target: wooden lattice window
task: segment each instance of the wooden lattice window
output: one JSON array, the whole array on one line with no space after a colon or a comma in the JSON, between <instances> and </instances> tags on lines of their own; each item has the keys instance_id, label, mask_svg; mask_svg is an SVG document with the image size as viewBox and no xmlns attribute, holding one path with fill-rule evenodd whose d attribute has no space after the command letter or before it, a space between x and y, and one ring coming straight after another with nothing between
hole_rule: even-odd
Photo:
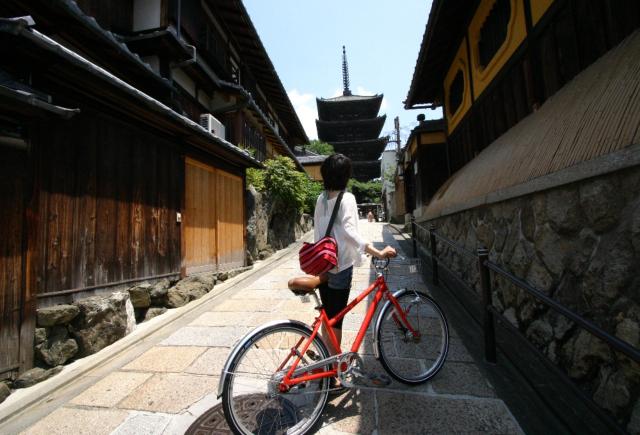
<instances>
[{"instance_id":1,"label":"wooden lattice window","mask_svg":"<svg viewBox=\"0 0 640 435\"><path fill-rule=\"evenodd\" d=\"M489 64L495 55L506 40L511 13L511 0L496 0L494 4L481 27L478 43L478 49L480 65L484 68Z\"/></svg>"},{"instance_id":2,"label":"wooden lattice window","mask_svg":"<svg viewBox=\"0 0 640 435\"><path fill-rule=\"evenodd\" d=\"M449 89L448 106L449 106L448 110L451 115L455 114L458 109L462 103L463 99L464 87L464 79L463 74L461 69L456 74L453 80L450 85Z\"/></svg>"}]
</instances>

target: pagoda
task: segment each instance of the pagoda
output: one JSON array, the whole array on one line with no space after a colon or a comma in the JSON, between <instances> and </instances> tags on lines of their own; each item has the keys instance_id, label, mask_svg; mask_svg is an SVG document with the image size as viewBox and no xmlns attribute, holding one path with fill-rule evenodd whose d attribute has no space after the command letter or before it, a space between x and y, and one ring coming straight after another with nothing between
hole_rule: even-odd
<instances>
[{"instance_id":1,"label":"pagoda","mask_svg":"<svg viewBox=\"0 0 640 435\"><path fill-rule=\"evenodd\" d=\"M352 160L353 168L353 178L362 181L368 181L375 178L380 177L380 163L379 158L387 143L389 137L379 137L387 115L377 116L384 94L379 94L371 96L353 95L349 88L349 75L345 48L343 45L343 95L333 98L316 98L319 118L316 122L318 137L321 141L331 144L336 152L344 154Z\"/></svg>"}]
</instances>

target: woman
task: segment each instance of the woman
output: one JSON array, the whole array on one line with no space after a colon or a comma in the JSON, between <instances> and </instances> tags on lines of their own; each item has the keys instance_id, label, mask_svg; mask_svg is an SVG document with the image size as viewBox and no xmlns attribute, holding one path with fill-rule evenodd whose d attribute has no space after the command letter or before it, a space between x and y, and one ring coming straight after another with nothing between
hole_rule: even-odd
<instances>
[{"instance_id":1,"label":"woman","mask_svg":"<svg viewBox=\"0 0 640 435\"><path fill-rule=\"evenodd\" d=\"M338 263L336 267L328 272L326 281L319 288L323 306L330 319L347 306L351 286L353 267L361 264L362 253L366 253L381 258L396 257L396 250L388 245L381 251L377 249L368 241L363 238L358 231L358 221L359 217L356 200L353 194L345 192L341 201L339 210L331 232L338 244ZM324 161L321 168L325 191L318 197L314 215L314 238L316 242L324 237L338 194L346 189L347 183L351 176L351 159L341 154L333 154ZM332 328L340 345L342 336L342 319ZM337 353L327 335L327 331L323 331L324 340L332 354Z\"/></svg>"}]
</instances>

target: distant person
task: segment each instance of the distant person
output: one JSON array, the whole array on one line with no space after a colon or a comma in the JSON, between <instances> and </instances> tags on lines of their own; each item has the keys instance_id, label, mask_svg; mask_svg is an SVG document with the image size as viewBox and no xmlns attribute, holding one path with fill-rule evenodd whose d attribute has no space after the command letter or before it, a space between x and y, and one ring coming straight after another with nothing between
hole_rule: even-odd
<instances>
[{"instance_id":1,"label":"distant person","mask_svg":"<svg viewBox=\"0 0 640 435\"><path fill-rule=\"evenodd\" d=\"M374 220L374 216L372 212L370 210L367 215L368 222L373 222Z\"/></svg>"}]
</instances>

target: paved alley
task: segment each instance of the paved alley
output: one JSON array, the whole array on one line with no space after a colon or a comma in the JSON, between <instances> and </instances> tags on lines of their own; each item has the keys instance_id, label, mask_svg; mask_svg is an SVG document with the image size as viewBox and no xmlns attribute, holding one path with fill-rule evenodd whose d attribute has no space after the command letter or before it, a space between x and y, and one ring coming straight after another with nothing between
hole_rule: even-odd
<instances>
[{"instance_id":1,"label":"paved alley","mask_svg":"<svg viewBox=\"0 0 640 435\"><path fill-rule=\"evenodd\" d=\"M224 283L222 292L215 292L196 302L198 307L182 314L171 312L162 317L180 315L179 319L142 338L127 349L113 355L111 359L54 391L0 427L0 433L49 434L183 434L199 417L218 404L217 387L220 371L234 343L254 327L270 320L289 318L310 322L315 314L312 302L304 303L285 289L287 280L300 273L297 261L297 250L294 246L266 261L256 264L255 268ZM450 324L450 347L447 362L435 378L421 386L411 387L394 382L389 387L378 390L349 391L329 401L318 433L410 434L419 433L523 433L503 401L495 396L493 388L483 376L457 335L454 326ZM392 288L414 285L427 290L417 274L409 274L404 266L408 260L402 257L395 260L388 282ZM381 223L369 223L361 220L361 232L378 245L397 244L395 237ZM367 304L363 303L344 318L345 344L352 343ZM371 283L375 276L367 263L355 271L352 297ZM384 372L374 358L366 358L367 370ZM368 339L364 344L364 354L372 355L371 344ZM101 352L115 352L108 347Z\"/></svg>"}]
</instances>

